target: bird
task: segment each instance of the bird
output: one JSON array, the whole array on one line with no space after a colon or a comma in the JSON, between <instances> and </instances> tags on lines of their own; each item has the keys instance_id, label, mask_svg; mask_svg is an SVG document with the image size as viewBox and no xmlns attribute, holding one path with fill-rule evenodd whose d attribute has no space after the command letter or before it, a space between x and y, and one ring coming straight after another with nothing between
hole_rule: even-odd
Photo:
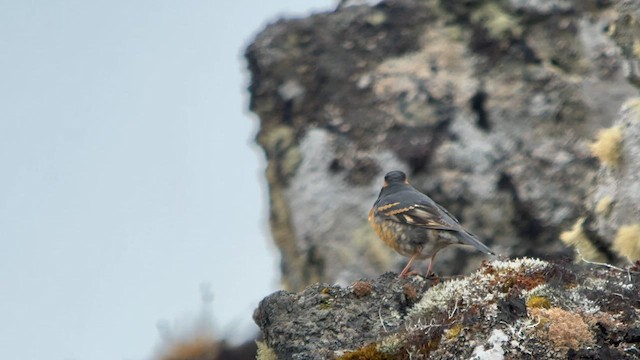
<instances>
[{"instance_id":1,"label":"bird","mask_svg":"<svg viewBox=\"0 0 640 360\"><path fill-rule=\"evenodd\" d=\"M387 173L384 178L384 184L375 203L369 213L368 219L379 238L387 245L402 255L411 258L400 274L400 277L407 277L414 260L430 258L427 276L435 275L432 271L435 258L438 252L447 246L455 244L471 245L483 253L490 255L496 255L493 251L480 241L478 237L465 229L454 216L424 193L420 192L410 185L404 172L395 170Z\"/></svg>"}]
</instances>

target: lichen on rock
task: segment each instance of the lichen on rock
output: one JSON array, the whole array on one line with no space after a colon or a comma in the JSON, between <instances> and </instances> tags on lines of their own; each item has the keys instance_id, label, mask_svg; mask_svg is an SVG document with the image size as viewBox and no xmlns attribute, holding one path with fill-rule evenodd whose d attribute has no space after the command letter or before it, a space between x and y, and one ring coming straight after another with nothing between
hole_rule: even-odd
<instances>
[{"instance_id":1,"label":"lichen on rock","mask_svg":"<svg viewBox=\"0 0 640 360\"><path fill-rule=\"evenodd\" d=\"M633 339L640 326L640 274L599 266L550 263L536 259L523 258L514 260L485 262L479 270L466 277L438 282L418 276L402 279L390 273L366 282L366 292L353 291L364 284L347 287L312 285L300 293L278 292L263 300L254 316L262 331L265 343L281 358L294 359L412 359L421 358L456 359L519 359L523 358L562 359L580 354L608 355L621 359L638 359L640 355ZM407 284L416 290L417 300L409 300L403 288Z\"/></svg>"}]
</instances>

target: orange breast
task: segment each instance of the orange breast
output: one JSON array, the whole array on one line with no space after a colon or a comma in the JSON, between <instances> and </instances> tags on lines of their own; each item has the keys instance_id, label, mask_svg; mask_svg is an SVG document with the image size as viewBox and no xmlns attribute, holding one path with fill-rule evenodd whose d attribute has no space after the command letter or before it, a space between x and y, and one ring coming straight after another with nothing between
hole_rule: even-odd
<instances>
[{"instance_id":1,"label":"orange breast","mask_svg":"<svg viewBox=\"0 0 640 360\"><path fill-rule=\"evenodd\" d=\"M399 252L398 244L395 232L393 231L392 227L388 226L383 226L381 221L376 221L375 213L373 207L369 213L368 219L378 237L388 246Z\"/></svg>"}]
</instances>

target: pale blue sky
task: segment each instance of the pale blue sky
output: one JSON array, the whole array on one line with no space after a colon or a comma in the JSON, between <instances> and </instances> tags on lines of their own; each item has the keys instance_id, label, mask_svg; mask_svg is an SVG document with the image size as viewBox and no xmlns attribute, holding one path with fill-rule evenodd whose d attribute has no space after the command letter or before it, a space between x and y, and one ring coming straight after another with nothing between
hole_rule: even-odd
<instances>
[{"instance_id":1,"label":"pale blue sky","mask_svg":"<svg viewBox=\"0 0 640 360\"><path fill-rule=\"evenodd\" d=\"M279 14L302 15L312 7L329 8L334 1L192 1L186 0L96 1L74 0L0 1L0 319L0 358L28 360L83 360L148 359L159 339L155 324L164 319L171 323L196 316L200 309L200 284L210 283L213 294L214 323L219 331L240 338L252 329L251 314L258 301L278 286L276 252L269 243L262 153L252 143L257 121L246 109L248 79L241 53L252 37Z\"/></svg>"}]
</instances>

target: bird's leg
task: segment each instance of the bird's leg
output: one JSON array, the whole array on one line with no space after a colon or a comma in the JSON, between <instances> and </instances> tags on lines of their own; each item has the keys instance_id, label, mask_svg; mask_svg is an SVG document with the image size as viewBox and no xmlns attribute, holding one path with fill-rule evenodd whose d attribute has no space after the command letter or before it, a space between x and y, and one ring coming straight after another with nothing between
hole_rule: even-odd
<instances>
[{"instance_id":1,"label":"bird's leg","mask_svg":"<svg viewBox=\"0 0 640 360\"><path fill-rule=\"evenodd\" d=\"M434 263L437 252L437 251L431 256L428 268L426 275L427 276L435 275L436 274L432 272L432 268Z\"/></svg>"},{"instance_id":2,"label":"bird's leg","mask_svg":"<svg viewBox=\"0 0 640 360\"><path fill-rule=\"evenodd\" d=\"M420 253L418 252L412 256L407 264L402 271L399 276L401 278L407 277L408 273L413 262L418 255Z\"/></svg>"}]
</instances>

